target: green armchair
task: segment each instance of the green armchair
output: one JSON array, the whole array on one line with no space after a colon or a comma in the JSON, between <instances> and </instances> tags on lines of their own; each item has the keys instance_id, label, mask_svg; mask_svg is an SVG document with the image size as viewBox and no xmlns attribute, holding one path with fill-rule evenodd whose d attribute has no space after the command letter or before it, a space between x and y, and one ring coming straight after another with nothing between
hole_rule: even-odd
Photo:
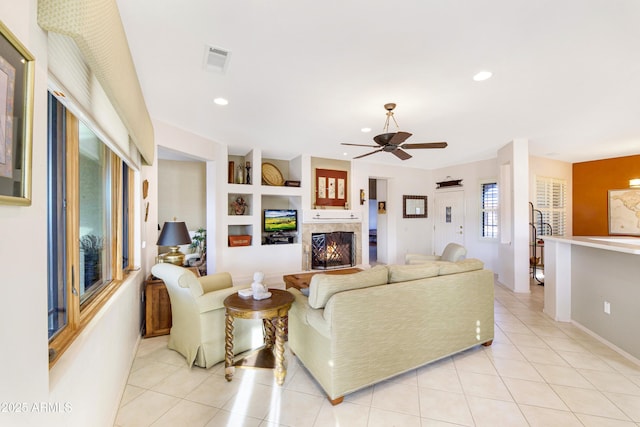
<instances>
[{"instance_id":1,"label":"green armchair","mask_svg":"<svg viewBox=\"0 0 640 427\"><path fill-rule=\"evenodd\" d=\"M170 298L172 313L172 326L169 339L168 347L180 353L186 358L187 364L208 368L223 360L225 355L225 309L223 302L226 297L238 291L239 287L233 287L231 275L225 272L212 274L198 278L190 270L168 263L163 263L152 266L152 274L164 281ZM239 319L234 322L234 353L238 353L261 345L263 337L262 321Z\"/></svg>"}]
</instances>

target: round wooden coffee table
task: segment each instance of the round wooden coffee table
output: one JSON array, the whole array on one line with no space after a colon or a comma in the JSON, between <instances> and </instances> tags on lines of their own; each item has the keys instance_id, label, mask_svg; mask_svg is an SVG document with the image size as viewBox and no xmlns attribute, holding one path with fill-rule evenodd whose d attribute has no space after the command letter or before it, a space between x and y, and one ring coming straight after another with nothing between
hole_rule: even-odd
<instances>
[{"instance_id":1,"label":"round wooden coffee table","mask_svg":"<svg viewBox=\"0 0 640 427\"><path fill-rule=\"evenodd\" d=\"M274 375L278 385L282 385L286 375L286 369L284 365L284 351L285 319L294 300L294 296L287 291L275 289L268 289L272 294L270 298L262 300L255 300L251 298L242 298L236 293L227 297L223 302L226 309L225 328L225 378L230 382L233 377L235 366L244 367L248 366L270 368L275 368ZM243 359L234 364L233 341L233 318L248 319L262 319L264 327L264 347L258 350L256 356Z\"/></svg>"}]
</instances>

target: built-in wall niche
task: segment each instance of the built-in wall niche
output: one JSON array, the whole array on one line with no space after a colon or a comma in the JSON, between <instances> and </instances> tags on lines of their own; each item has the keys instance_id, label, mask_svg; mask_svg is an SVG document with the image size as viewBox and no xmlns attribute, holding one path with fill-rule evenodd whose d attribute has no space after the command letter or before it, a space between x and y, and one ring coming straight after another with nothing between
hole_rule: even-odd
<instances>
[{"instance_id":1,"label":"built-in wall niche","mask_svg":"<svg viewBox=\"0 0 640 427\"><path fill-rule=\"evenodd\" d=\"M350 161L311 157L311 165L312 182L309 188L311 195L312 209L348 209L353 206L350 188L351 176L351 165Z\"/></svg>"},{"instance_id":2,"label":"built-in wall niche","mask_svg":"<svg viewBox=\"0 0 640 427\"><path fill-rule=\"evenodd\" d=\"M254 244L253 239L253 225L243 224L241 225L228 225L228 246L235 247L246 246L250 246Z\"/></svg>"},{"instance_id":3,"label":"built-in wall niche","mask_svg":"<svg viewBox=\"0 0 640 427\"><path fill-rule=\"evenodd\" d=\"M297 157L291 160L288 160L269 158L264 157L262 161L261 169L260 173L262 185L275 186L290 186L297 187L301 186L301 177L302 173L301 168L301 158Z\"/></svg>"},{"instance_id":4,"label":"built-in wall niche","mask_svg":"<svg viewBox=\"0 0 640 427\"><path fill-rule=\"evenodd\" d=\"M235 216L249 216L253 214L253 194L239 193L228 193L228 215Z\"/></svg>"},{"instance_id":5,"label":"built-in wall niche","mask_svg":"<svg viewBox=\"0 0 640 427\"><path fill-rule=\"evenodd\" d=\"M253 155L252 151L250 151L244 155L228 154L228 170L227 168L228 175L227 182L233 184L254 184L254 173L253 168L254 166L252 160Z\"/></svg>"},{"instance_id":6,"label":"built-in wall niche","mask_svg":"<svg viewBox=\"0 0 640 427\"><path fill-rule=\"evenodd\" d=\"M267 195L263 195L261 201L262 206L261 219L261 226L262 244L276 244L297 243L300 241L302 216L301 203L301 197L297 196ZM280 221L282 227L277 226Z\"/></svg>"}]
</instances>

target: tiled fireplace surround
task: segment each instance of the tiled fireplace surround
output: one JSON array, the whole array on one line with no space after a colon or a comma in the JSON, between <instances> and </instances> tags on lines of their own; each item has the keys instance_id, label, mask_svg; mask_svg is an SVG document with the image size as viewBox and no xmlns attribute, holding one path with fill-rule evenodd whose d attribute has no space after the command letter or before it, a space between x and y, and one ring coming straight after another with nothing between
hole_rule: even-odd
<instances>
[{"instance_id":1,"label":"tiled fireplace surround","mask_svg":"<svg viewBox=\"0 0 640 427\"><path fill-rule=\"evenodd\" d=\"M315 222L311 223L303 223L302 230L302 248L303 252L302 257L302 270L310 270L311 266L311 237L312 233L328 233L341 231L342 232L353 232L355 235L355 264L358 265L362 264L362 241L361 222L326 222L318 223Z\"/></svg>"}]
</instances>

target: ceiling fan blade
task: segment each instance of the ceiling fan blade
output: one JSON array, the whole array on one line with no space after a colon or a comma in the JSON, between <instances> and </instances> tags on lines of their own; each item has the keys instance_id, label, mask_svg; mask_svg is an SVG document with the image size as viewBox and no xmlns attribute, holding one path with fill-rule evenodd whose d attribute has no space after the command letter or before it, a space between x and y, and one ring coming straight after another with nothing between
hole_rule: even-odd
<instances>
[{"instance_id":1,"label":"ceiling fan blade","mask_svg":"<svg viewBox=\"0 0 640 427\"><path fill-rule=\"evenodd\" d=\"M370 147L376 148L379 146L373 145L356 144L350 143L341 143L341 145L353 146Z\"/></svg>"},{"instance_id":2,"label":"ceiling fan blade","mask_svg":"<svg viewBox=\"0 0 640 427\"><path fill-rule=\"evenodd\" d=\"M406 160L412 157L411 155L399 148L394 150L393 149L392 153L402 160Z\"/></svg>"},{"instance_id":3,"label":"ceiling fan blade","mask_svg":"<svg viewBox=\"0 0 640 427\"><path fill-rule=\"evenodd\" d=\"M392 145L398 145L402 143L409 138L413 134L406 132L400 131L396 133L395 133L389 141L388 143Z\"/></svg>"},{"instance_id":4,"label":"ceiling fan blade","mask_svg":"<svg viewBox=\"0 0 640 427\"><path fill-rule=\"evenodd\" d=\"M372 152L370 152L366 154L354 157L353 159L357 159L365 157L379 152L383 151L383 149L379 149Z\"/></svg>"},{"instance_id":5,"label":"ceiling fan blade","mask_svg":"<svg viewBox=\"0 0 640 427\"><path fill-rule=\"evenodd\" d=\"M406 149L424 149L441 148L445 148L448 146L447 142L434 142L430 143L410 143L402 145L401 148Z\"/></svg>"}]
</instances>

